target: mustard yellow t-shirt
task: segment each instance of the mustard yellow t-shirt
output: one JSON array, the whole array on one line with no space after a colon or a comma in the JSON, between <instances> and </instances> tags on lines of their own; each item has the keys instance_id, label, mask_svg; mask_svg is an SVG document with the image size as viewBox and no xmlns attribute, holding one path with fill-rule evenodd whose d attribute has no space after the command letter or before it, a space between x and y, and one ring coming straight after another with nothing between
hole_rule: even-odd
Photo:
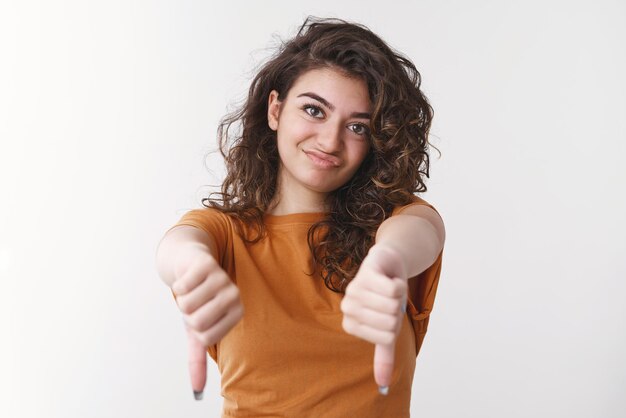
<instances>
[{"instance_id":1,"label":"mustard yellow t-shirt","mask_svg":"<svg viewBox=\"0 0 626 418\"><path fill-rule=\"evenodd\" d=\"M208 353L216 362L221 375L221 394L224 399L223 417L322 417L326 418L409 417L411 391L416 357L427 329L429 314L433 306L441 265L442 255L425 271L409 281L409 297L407 313L395 346L395 365L388 396L380 395L373 374L374 344L348 334L342 328L343 315L339 307L343 295L329 290L319 275L310 276L311 256L307 241L307 232L311 225L323 217L324 213L302 213L279 216L265 215L266 237L254 244L245 243L237 233L234 222L231 218L215 209L204 208L187 212L176 225L190 225L204 230L214 238L218 248L217 260L238 287L244 310L243 318L220 342L208 348ZM429 204L417 196L412 204ZM392 214L398 214L404 207L396 208Z\"/></svg>"}]
</instances>

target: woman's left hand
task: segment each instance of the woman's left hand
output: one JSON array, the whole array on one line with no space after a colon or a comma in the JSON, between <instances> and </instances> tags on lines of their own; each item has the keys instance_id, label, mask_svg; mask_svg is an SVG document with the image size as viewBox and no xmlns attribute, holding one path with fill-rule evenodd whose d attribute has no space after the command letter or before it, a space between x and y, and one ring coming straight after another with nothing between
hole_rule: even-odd
<instances>
[{"instance_id":1,"label":"woman's left hand","mask_svg":"<svg viewBox=\"0 0 626 418\"><path fill-rule=\"evenodd\" d=\"M348 333L376 344L374 359L374 371L375 379L382 393L386 393L391 380L393 370L395 343L401 328L406 309L408 286L405 267L400 255L396 250L389 246L373 245L363 261L356 275L346 288L345 295L340 305L344 316L342 324L344 330Z\"/></svg>"}]
</instances>

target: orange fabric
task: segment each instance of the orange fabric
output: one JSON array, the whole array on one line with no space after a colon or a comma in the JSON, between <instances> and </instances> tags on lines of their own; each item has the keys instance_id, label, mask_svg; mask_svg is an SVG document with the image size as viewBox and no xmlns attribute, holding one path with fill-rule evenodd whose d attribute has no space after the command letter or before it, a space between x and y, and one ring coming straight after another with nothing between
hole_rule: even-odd
<instances>
[{"instance_id":1,"label":"orange fabric","mask_svg":"<svg viewBox=\"0 0 626 418\"><path fill-rule=\"evenodd\" d=\"M265 215L267 237L254 244L247 244L238 236L232 219L216 210L205 208L187 212L176 225L191 225L210 233L218 245L218 261L239 288L244 310L244 317L219 343L208 348L208 353L216 362L221 374L221 394L224 398L223 417L367 417L409 417L411 390L416 358L425 335L436 292L441 266L441 253L434 264L416 278L410 279L408 310L396 343L395 366L388 396L379 395L373 374L374 344L348 334L342 328L341 295L326 288L320 276L308 276L311 257L306 238L309 227L325 215L321 213L304 213L279 216ZM430 204L416 196L414 204ZM395 215L404 208L396 208Z\"/></svg>"}]
</instances>

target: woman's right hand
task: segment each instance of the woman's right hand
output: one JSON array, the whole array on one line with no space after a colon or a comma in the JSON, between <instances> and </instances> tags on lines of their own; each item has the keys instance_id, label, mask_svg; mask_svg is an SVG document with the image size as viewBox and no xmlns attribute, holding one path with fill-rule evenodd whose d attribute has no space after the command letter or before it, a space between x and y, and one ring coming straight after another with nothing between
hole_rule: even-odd
<instances>
[{"instance_id":1,"label":"woman's right hand","mask_svg":"<svg viewBox=\"0 0 626 418\"><path fill-rule=\"evenodd\" d=\"M188 335L189 349L189 362L192 385L196 399L201 399L206 379L206 348L220 341L241 319L243 315L243 307L240 299L239 290L211 254L204 247L190 246L181 251L174 267L175 279L172 288L179 308L183 314L183 318Z\"/></svg>"}]
</instances>

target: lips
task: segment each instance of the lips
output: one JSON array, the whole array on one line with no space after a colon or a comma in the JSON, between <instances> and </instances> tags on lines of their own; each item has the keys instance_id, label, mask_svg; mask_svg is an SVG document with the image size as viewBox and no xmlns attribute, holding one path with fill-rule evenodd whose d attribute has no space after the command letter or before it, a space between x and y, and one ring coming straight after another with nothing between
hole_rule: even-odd
<instances>
[{"instance_id":1,"label":"lips","mask_svg":"<svg viewBox=\"0 0 626 418\"><path fill-rule=\"evenodd\" d=\"M306 150L305 153L315 164L325 167L338 167L341 163L340 159L331 155L314 150Z\"/></svg>"}]
</instances>

